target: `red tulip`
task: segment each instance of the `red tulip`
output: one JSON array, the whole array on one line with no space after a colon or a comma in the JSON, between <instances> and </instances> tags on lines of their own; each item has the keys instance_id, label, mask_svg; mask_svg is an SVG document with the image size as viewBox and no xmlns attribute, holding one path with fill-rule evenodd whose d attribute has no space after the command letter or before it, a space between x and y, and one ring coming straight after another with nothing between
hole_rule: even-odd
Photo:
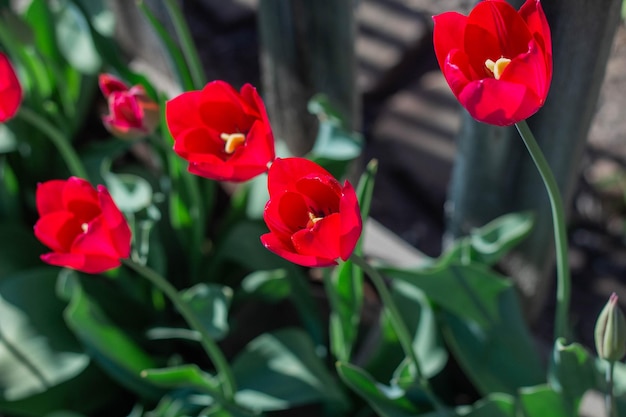
<instances>
[{"instance_id":1,"label":"red tulip","mask_svg":"<svg viewBox=\"0 0 626 417\"><path fill-rule=\"evenodd\" d=\"M255 88L246 83L239 92L224 81L214 81L207 84L202 90L186 92L167 102L166 107L166 122L175 141L174 151L189 163L188 168L189 172L209 179L229 181L245 181L268 170L268 165L275 157L273 136L264 105Z\"/></svg>"},{"instance_id":2,"label":"red tulip","mask_svg":"<svg viewBox=\"0 0 626 417\"><path fill-rule=\"evenodd\" d=\"M109 74L100 74L99 79L99 86L108 103L108 113L102 117L103 123L107 130L115 136L124 139L135 139L147 136L158 126L160 118L159 105L148 97L142 85L136 85L129 88L124 82Z\"/></svg>"},{"instance_id":3,"label":"red tulip","mask_svg":"<svg viewBox=\"0 0 626 417\"><path fill-rule=\"evenodd\" d=\"M346 260L350 257L361 234L362 223L358 201L352 185L346 181L343 186L328 172L314 162L301 158L278 159L271 165L268 175L268 186L270 198L265 208L264 219L271 233L261 235L261 241L267 249L292 262L303 266L316 267L335 265L337 257Z\"/></svg>"},{"instance_id":4,"label":"red tulip","mask_svg":"<svg viewBox=\"0 0 626 417\"><path fill-rule=\"evenodd\" d=\"M99 185L96 190L85 180L76 177L72 177L67 180L52 180L39 184L36 194L37 207L40 217L34 228L35 235L43 244L50 248L52 252L42 255L41 260L52 265L67 267L88 273L100 273L118 267L121 259L128 258L130 253L131 231L123 215L115 204L105 186Z\"/></svg>"},{"instance_id":5,"label":"red tulip","mask_svg":"<svg viewBox=\"0 0 626 417\"><path fill-rule=\"evenodd\" d=\"M440 67L455 96L474 118L485 123L503 126L511 125L532 116L545 102L552 76L552 50L550 30L539 0L529 0L517 11L504 0L485 0L478 3L468 16L453 12L444 13L434 17L434 48Z\"/></svg>"},{"instance_id":6,"label":"red tulip","mask_svg":"<svg viewBox=\"0 0 626 417\"><path fill-rule=\"evenodd\" d=\"M19 80L13 67L7 56L0 52L0 123L4 123L10 119L16 114L21 102L23 92Z\"/></svg>"}]
</instances>

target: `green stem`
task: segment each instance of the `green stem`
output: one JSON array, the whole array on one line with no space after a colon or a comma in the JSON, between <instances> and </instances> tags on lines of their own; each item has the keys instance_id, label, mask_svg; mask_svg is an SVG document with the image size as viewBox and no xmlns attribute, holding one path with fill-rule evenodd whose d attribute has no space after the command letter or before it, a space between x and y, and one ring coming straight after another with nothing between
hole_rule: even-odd
<instances>
[{"instance_id":1,"label":"green stem","mask_svg":"<svg viewBox=\"0 0 626 417\"><path fill-rule=\"evenodd\" d=\"M605 399L606 413L607 417L617 417L617 413L614 394L613 384L614 378L613 379L614 371L615 361L609 361L608 366L606 370L606 379L607 389L605 395Z\"/></svg>"},{"instance_id":2,"label":"green stem","mask_svg":"<svg viewBox=\"0 0 626 417\"><path fill-rule=\"evenodd\" d=\"M22 105L18 112L18 116L41 131L48 137L58 150L66 164L71 174L77 177L88 180L88 175L78 155L65 135L61 132L48 121L40 116L35 112Z\"/></svg>"},{"instance_id":3,"label":"green stem","mask_svg":"<svg viewBox=\"0 0 626 417\"><path fill-rule=\"evenodd\" d=\"M176 1L177 0L166 0L165 4L177 35L191 75L196 89L200 89L206 84L206 80L203 68L190 32L184 17Z\"/></svg>"},{"instance_id":4,"label":"green stem","mask_svg":"<svg viewBox=\"0 0 626 417\"><path fill-rule=\"evenodd\" d=\"M356 265L360 267L369 277L381 299L382 305L390 320L405 354L412 363L416 371L418 383L433 405L437 410L447 415L448 411L445 407L432 391L429 381L423 375L419 360L414 350L411 335L399 312L387 287L381 274L361 257L353 253L350 259Z\"/></svg>"},{"instance_id":5,"label":"green stem","mask_svg":"<svg viewBox=\"0 0 626 417\"><path fill-rule=\"evenodd\" d=\"M551 205L556 249L557 284L557 293L554 336L555 340L561 337L568 338L568 316L570 300L571 287L568 257L568 243L564 209L558 186L550 167L526 122L517 122L516 127L526 146L541 176L547 191Z\"/></svg>"},{"instance_id":6,"label":"green stem","mask_svg":"<svg viewBox=\"0 0 626 417\"><path fill-rule=\"evenodd\" d=\"M234 376L230 367L223 353L194 312L182 298L176 288L169 283L166 279L148 267L137 263L129 259L121 261L128 267L134 270L152 283L155 287L159 289L167 296L187 322L191 329L195 330L200 336L200 342L204 349L215 366L218 376L221 380L221 384L225 398L229 401L233 401L236 390L236 386Z\"/></svg>"}]
</instances>

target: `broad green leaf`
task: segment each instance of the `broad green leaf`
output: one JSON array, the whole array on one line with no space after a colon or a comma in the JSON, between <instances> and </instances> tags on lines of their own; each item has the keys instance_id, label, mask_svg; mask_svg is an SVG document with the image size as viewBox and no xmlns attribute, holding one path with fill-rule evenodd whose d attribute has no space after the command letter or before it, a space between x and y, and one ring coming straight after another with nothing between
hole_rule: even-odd
<instances>
[{"instance_id":1,"label":"broad green leaf","mask_svg":"<svg viewBox=\"0 0 626 417\"><path fill-rule=\"evenodd\" d=\"M488 300L482 297L476 298L476 302L495 302L498 308L496 313L488 323L481 324L472 320L462 313L447 311L442 312L441 317L443 335L451 351L469 378L481 393L500 392L514 394L519 387L536 385L544 381L544 371L533 340L524 320L515 289L511 286L498 294L495 300Z\"/></svg>"},{"instance_id":2,"label":"broad green leaf","mask_svg":"<svg viewBox=\"0 0 626 417\"><path fill-rule=\"evenodd\" d=\"M63 321L62 314L64 304L55 296L55 284L59 268L40 267L4 275L0 281L0 364L2 371L0 375L0 412L11 415L40 416L68 407L72 402L72 409L79 412L91 413L108 402L118 393L115 388L97 368L93 365ZM81 401L89 396L90 401Z\"/></svg>"},{"instance_id":3,"label":"broad green leaf","mask_svg":"<svg viewBox=\"0 0 626 417\"><path fill-rule=\"evenodd\" d=\"M451 264L447 265L439 265L433 268L417 269L417 270L385 268L384 273L393 279L406 282L420 289L433 301L442 308L457 316L474 321L481 326L486 326L498 319L499 313L499 295L511 288L512 284L483 265L475 264L464 265Z\"/></svg>"},{"instance_id":4,"label":"broad green leaf","mask_svg":"<svg viewBox=\"0 0 626 417\"><path fill-rule=\"evenodd\" d=\"M199 317L202 324L212 337L216 340L220 340L226 336L229 330L228 319L228 312L233 293L230 287L223 286L216 284L207 284L201 283L180 292L182 298L195 313Z\"/></svg>"},{"instance_id":5,"label":"broad green leaf","mask_svg":"<svg viewBox=\"0 0 626 417\"><path fill-rule=\"evenodd\" d=\"M277 269L255 271L246 276L241 283L241 287L245 292L259 297L267 301L272 302L279 301L289 296L291 292L291 285L288 276L287 270L283 268Z\"/></svg>"},{"instance_id":6,"label":"broad green leaf","mask_svg":"<svg viewBox=\"0 0 626 417\"><path fill-rule=\"evenodd\" d=\"M413 347L419 359L423 376L429 378L439 373L447 363L448 353L444 346L434 312L423 292L414 286L397 280L394 286L394 299L399 310L413 336ZM398 385L403 386L403 379L405 384L414 378L410 378L412 367L409 367L409 361L405 360L397 370Z\"/></svg>"},{"instance_id":7,"label":"broad green leaf","mask_svg":"<svg viewBox=\"0 0 626 417\"><path fill-rule=\"evenodd\" d=\"M467 411L462 407L457 408L457 413L462 416L467 417L519 417L516 415L515 402L515 398L509 395L500 393L494 393L478 401Z\"/></svg>"},{"instance_id":8,"label":"broad green leaf","mask_svg":"<svg viewBox=\"0 0 626 417\"><path fill-rule=\"evenodd\" d=\"M565 405L562 396L553 390L547 385L541 385L533 387L525 388L520 389L519 396L519 403L521 410L521 415L525 417L570 417L572 415Z\"/></svg>"},{"instance_id":9,"label":"broad green leaf","mask_svg":"<svg viewBox=\"0 0 626 417\"><path fill-rule=\"evenodd\" d=\"M157 367L155 361L147 354L128 336L124 332L109 321L97 304L92 301L82 288L77 276L73 273L68 273L60 276L59 287L64 294L71 294L70 302L64 312L65 321L82 343L95 361L99 363L107 373L121 384L136 392L149 397L154 397L160 394L160 390L147 383L140 375L143 370Z\"/></svg>"},{"instance_id":10,"label":"broad green leaf","mask_svg":"<svg viewBox=\"0 0 626 417\"><path fill-rule=\"evenodd\" d=\"M99 70L102 64L102 60L95 46L91 33L88 21L77 6L72 2L68 0L59 0L53 4L56 6L52 9L56 22L55 28L56 32L57 43L61 53L70 65L81 72L87 74L96 74Z\"/></svg>"},{"instance_id":11,"label":"broad green leaf","mask_svg":"<svg viewBox=\"0 0 626 417\"><path fill-rule=\"evenodd\" d=\"M8 153L16 150L18 146L18 142L13 132L7 124L0 124L0 153Z\"/></svg>"},{"instance_id":12,"label":"broad green leaf","mask_svg":"<svg viewBox=\"0 0 626 417\"><path fill-rule=\"evenodd\" d=\"M313 158L323 158L331 160L348 161L355 159L360 155L362 148L362 137L356 133L348 132L341 128L337 122L330 120L321 120L319 126L318 134L314 146L310 153Z\"/></svg>"},{"instance_id":13,"label":"broad green leaf","mask_svg":"<svg viewBox=\"0 0 626 417\"><path fill-rule=\"evenodd\" d=\"M528 212L506 214L479 228L472 230L468 236L457 239L440 259L438 263L446 265L452 262L460 261L464 263L477 262L489 265L493 265L497 262L509 251L526 237L531 231L534 221L533 215Z\"/></svg>"},{"instance_id":14,"label":"broad green leaf","mask_svg":"<svg viewBox=\"0 0 626 417\"><path fill-rule=\"evenodd\" d=\"M312 403L323 402L333 407L346 408L346 399L340 387L331 376L316 352L315 347L310 338L304 331L296 328L288 328L269 333L265 333L252 340L235 359L232 366L239 390L236 395L237 402L250 409L260 411L281 410Z\"/></svg>"},{"instance_id":15,"label":"broad green leaf","mask_svg":"<svg viewBox=\"0 0 626 417\"><path fill-rule=\"evenodd\" d=\"M549 371L548 380L553 389L561 394L573 414L578 410L582 398L586 391L595 387L596 376L594 366L594 359L582 345L575 343L564 345L564 339L561 338L556 341L553 351L553 365Z\"/></svg>"},{"instance_id":16,"label":"broad green leaf","mask_svg":"<svg viewBox=\"0 0 626 417\"><path fill-rule=\"evenodd\" d=\"M368 374L363 370L353 365L339 362L336 365L341 379L354 391L358 394L382 417L413 417L418 415L418 409L406 398L405 393L401 388L386 386L377 382Z\"/></svg>"},{"instance_id":17,"label":"broad green leaf","mask_svg":"<svg viewBox=\"0 0 626 417\"><path fill-rule=\"evenodd\" d=\"M132 174L118 174L106 171L103 175L110 193L115 202L121 211L127 213L136 213L149 207L152 203L153 190L149 182L140 176Z\"/></svg>"},{"instance_id":18,"label":"broad green leaf","mask_svg":"<svg viewBox=\"0 0 626 417\"><path fill-rule=\"evenodd\" d=\"M47 390L48 386L53 386L74 377L83 371L89 363L89 358L80 351L80 347L61 320L62 303L55 297L54 284L58 270L46 268L40 268L5 277L0 283L0 315L2 319L0 329L0 368L4 370L0 375L1 400L8 401L19 400Z\"/></svg>"}]
</instances>

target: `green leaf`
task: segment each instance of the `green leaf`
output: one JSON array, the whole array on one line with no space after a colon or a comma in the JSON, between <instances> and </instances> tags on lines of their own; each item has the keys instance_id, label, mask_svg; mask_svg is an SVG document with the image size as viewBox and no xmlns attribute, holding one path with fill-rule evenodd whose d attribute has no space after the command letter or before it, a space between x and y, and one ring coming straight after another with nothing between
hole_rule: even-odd
<instances>
[{"instance_id":1,"label":"green leaf","mask_svg":"<svg viewBox=\"0 0 626 417\"><path fill-rule=\"evenodd\" d=\"M494 393L474 403L469 411L463 409L466 407L461 407L457 408L457 413L462 416L467 417L516 417L515 402L515 398L509 395L501 393Z\"/></svg>"},{"instance_id":2,"label":"green leaf","mask_svg":"<svg viewBox=\"0 0 626 417\"><path fill-rule=\"evenodd\" d=\"M414 405L406 398L405 393L401 388L386 386L377 382L368 374L363 370L353 365L340 362L338 362L336 366L341 379L353 390L357 393L382 417L413 417L417 415L418 411Z\"/></svg>"},{"instance_id":3,"label":"green leaf","mask_svg":"<svg viewBox=\"0 0 626 417\"><path fill-rule=\"evenodd\" d=\"M527 417L571 417L572 414L567 410L561 395L553 390L547 385L540 385L533 387L520 389L519 398L519 404L521 408L522 416Z\"/></svg>"},{"instance_id":4,"label":"green leaf","mask_svg":"<svg viewBox=\"0 0 626 417\"><path fill-rule=\"evenodd\" d=\"M512 284L486 267L478 264L461 265L451 264L440 264L433 268L417 269L402 269L386 268L382 271L391 278L409 283L420 289L432 300L442 308L454 314L467 320L471 320L482 326L486 326L495 321L499 314L499 295L511 288Z\"/></svg>"},{"instance_id":5,"label":"green leaf","mask_svg":"<svg viewBox=\"0 0 626 417\"><path fill-rule=\"evenodd\" d=\"M251 409L259 411L281 410L317 402L323 402L340 409L346 407L346 399L339 386L332 377L317 354L311 339L304 331L294 328L289 328L263 334L252 340L233 362L233 370L239 389L235 397L238 403Z\"/></svg>"},{"instance_id":6,"label":"green leaf","mask_svg":"<svg viewBox=\"0 0 626 417\"><path fill-rule=\"evenodd\" d=\"M145 179L137 175L131 174L118 174L111 172L105 172L103 175L110 193L115 202L121 211L127 213L136 213L152 205L153 190L149 182Z\"/></svg>"},{"instance_id":7,"label":"green leaf","mask_svg":"<svg viewBox=\"0 0 626 417\"><path fill-rule=\"evenodd\" d=\"M229 330L228 319L228 312L233 293L230 287L214 284L207 284L201 283L180 292L182 298L200 319L202 324L212 337L216 340L221 340L227 335Z\"/></svg>"},{"instance_id":8,"label":"green leaf","mask_svg":"<svg viewBox=\"0 0 626 417\"><path fill-rule=\"evenodd\" d=\"M18 146L18 141L17 141L14 133L7 124L0 124L0 153L7 153L12 152L16 150Z\"/></svg>"},{"instance_id":9,"label":"green leaf","mask_svg":"<svg viewBox=\"0 0 626 417\"><path fill-rule=\"evenodd\" d=\"M147 354L129 337L121 330L109 321L97 304L95 304L83 290L76 274L71 272L60 276L58 287L64 294L70 294L70 302L64 312L65 321L82 343L90 354L103 368L107 373L122 385L142 395L154 398L163 393L152 385L147 383L140 375L143 370L157 367L155 361Z\"/></svg>"},{"instance_id":10,"label":"green leaf","mask_svg":"<svg viewBox=\"0 0 626 417\"><path fill-rule=\"evenodd\" d=\"M471 231L469 236L457 239L440 259L439 263L444 264L459 261L466 264L472 262L476 262L488 265L494 265L509 251L523 240L531 231L534 221L533 213L525 212L504 215L481 227Z\"/></svg>"},{"instance_id":11,"label":"green leaf","mask_svg":"<svg viewBox=\"0 0 626 417\"><path fill-rule=\"evenodd\" d=\"M253 272L244 278L241 284L243 290L247 293L252 294L270 302L276 302L282 300L290 295L291 291L291 285L288 276L287 270L283 268Z\"/></svg>"},{"instance_id":12,"label":"green leaf","mask_svg":"<svg viewBox=\"0 0 626 417\"><path fill-rule=\"evenodd\" d=\"M204 372L195 364L188 364L174 367L155 369L147 369L141 372L141 376L155 385L170 389L183 388L193 389L208 394L214 393L218 388L217 383L214 381L212 376Z\"/></svg>"},{"instance_id":13,"label":"green leaf","mask_svg":"<svg viewBox=\"0 0 626 417\"><path fill-rule=\"evenodd\" d=\"M96 74L100 69L102 61L94 43L88 21L77 6L69 0L59 0L53 4L55 5L52 11L55 16L56 23L55 27L56 31L57 43L61 53L70 65L81 72L87 74Z\"/></svg>"},{"instance_id":14,"label":"green leaf","mask_svg":"<svg viewBox=\"0 0 626 417\"><path fill-rule=\"evenodd\" d=\"M354 267L353 263L349 260L331 271L324 271L330 274L325 286L331 307L330 320L331 349L337 360L348 361L353 347L357 339L363 298L363 275L361 269Z\"/></svg>"},{"instance_id":15,"label":"green leaf","mask_svg":"<svg viewBox=\"0 0 626 417\"><path fill-rule=\"evenodd\" d=\"M439 373L447 363L448 355L443 343L434 312L423 292L414 286L399 281L394 284L394 299L401 315L405 318L405 322L413 336L413 346L422 367L421 370L424 377L429 378ZM407 357L397 370L398 385L403 386L402 380L409 381L410 362Z\"/></svg>"},{"instance_id":16,"label":"green leaf","mask_svg":"<svg viewBox=\"0 0 626 417\"><path fill-rule=\"evenodd\" d=\"M0 283L0 315L2 322L0 333L0 367L3 371L0 375L0 383L1 397L3 401L16 401L45 391L50 387L74 377L86 369L90 359L80 351L80 347L61 320L62 303L54 296L54 285L58 269L40 268L5 277Z\"/></svg>"},{"instance_id":17,"label":"green leaf","mask_svg":"<svg viewBox=\"0 0 626 417\"><path fill-rule=\"evenodd\" d=\"M569 408L570 408L571 414L575 414L586 391L595 387L595 382L596 378L595 374L594 359L582 345L575 343L564 345L564 339L558 339L555 343L553 351L553 365L549 371L548 380L552 388L557 392L561 393Z\"/></svg>"},{"instance_id":18,"label":"green leaf","mask_svg":"<svg viewBox=\"0 0 626 417\"><path fill-rule=\"evenodd\" d=\"M349 161L356 159L361 154L363 138L355 132L349 132L345 130L334 120L321 120L319 126L318 134L314 145L310 153L313 158L325 158L330 160Z\"/></svg>"},{"instance_id":19,"label":"green leaf","mask_svg":"<svg viewBox=\"0 0 626 417\"><path fill-rule=\"evenodd\" d=\"M495 300L476 299L490 303L496 301L498 308L497 313L488 324L480 324L468 318L461 313L441 312L442 332L450 349L469 378L481 393L500 392L514 394L519 387L536 385L544 381L544 371L534 343L523 317L514 287L510 286L505 290L498 293ZM491 278L484 275L485 282Z\"/></svg>"},{"instance_id":20,"label":"green leaf","mask_svg":"<svg viewBox=\"0 0 626 417\"><path fill-rule=\"evenodd\" d=\"M40 416L69 407L78 412L91 413L108 402L119 393L106 377L93 365L63 321L62 316L64 305L56 296L54 288L59 268L41 267L2 276L0 283L0 336L0 367L4 370L0 374L0 412L11 415Z\"/></svg>"}]
</instances>

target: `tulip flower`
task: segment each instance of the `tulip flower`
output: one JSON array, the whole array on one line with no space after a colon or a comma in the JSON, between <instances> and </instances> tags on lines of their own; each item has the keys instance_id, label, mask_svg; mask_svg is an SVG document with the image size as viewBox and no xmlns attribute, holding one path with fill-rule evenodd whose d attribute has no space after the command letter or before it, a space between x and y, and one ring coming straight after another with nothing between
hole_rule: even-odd
<instances>
[{"instance_id":1,"label":"tulip flower","mask_svg":"<svg viewBox=\"0 0 626 417\"><path fill-rule=\"evenodd\" d=\"M478 3L467 17L453 11L434 16L434 48L439 65L451 89L459 101L476 120L493 125L506 126L514 124L531 116L544 104L552 78L552 50L550 30L539 0L527 0L518 12L504 0L485 0Z\"/></svg>"},{"instance_id":2,"label":"tulip flower","mask_svg":"<svg viewBox=\"0 0 626 417\"><path fill-rule=\"evenodd\" d=\"M128 258L130 254L131 232L127 222L104 186L100 185L95 190L87 180L72 177L67 180L52 180L39 184L36 193L36 203L40 218L34 226L34 231L37 238L52 251L41 256L42 260L48 264L70 268L92 274L104 272L117 267L121 264L120 259Z\"/></svg>"},{"instance_id":3,"label":"tulip flower","mask_svg":"<svg viewBox=\"0 0 626 417\"><path fill-rule=\"evenodd\" d=\"M109 74L100 74L99 79L99 86L108 103L108 113L102 117L103 124L108 131L115 136L124 139L136 139L147 136L158 126L160 117L159 107L157 103L148 97L143 86L139 85L128 87L124 82Z\"/></svg>"},{"instance_id":4,"label":"tulip flower","mask_svg":"<svg viewBox=\"0 0 626 417\"><path fill-rule=\"evenodd\" d=\"M275 159L274 139L264 105L255 88L248 84L244 85L239 93L224 81L214 81L207 84L202 90L185 92L166 103L166 121L174 140L174 151L188 162L188 172L210 179L228 181L246 181L268 170L268 164Z\"/></svg>"},{"instance_id":5,"label":"tulip flower","mask_svg":"<svg viewBox=\"0 0 626 417\"><path fill-rule=\"evenodd\" d=\"M23 93L19 80L13 67L7 56L0 52L0 123L4 123L10 119L16 114L21 102Z\"/></svg>"},{"instance_id":6,"label":"tulip flower","mask_svg":"<svg viewBox=\"0 0 626 417\"><path fill-rule=\"evenodd\" d=\"M338 258L346 260L350 257L361 234L362 223L358 201L352 185L347 181L342 185L328 172L314 162L301 158L279 158L271 166L268 173L268 188L270 197L264 212L264 220L271 232L261 236L261 241L266 248L289 261L303 266L316 267L336 265Z\"/></svg>"}]
</instances>

